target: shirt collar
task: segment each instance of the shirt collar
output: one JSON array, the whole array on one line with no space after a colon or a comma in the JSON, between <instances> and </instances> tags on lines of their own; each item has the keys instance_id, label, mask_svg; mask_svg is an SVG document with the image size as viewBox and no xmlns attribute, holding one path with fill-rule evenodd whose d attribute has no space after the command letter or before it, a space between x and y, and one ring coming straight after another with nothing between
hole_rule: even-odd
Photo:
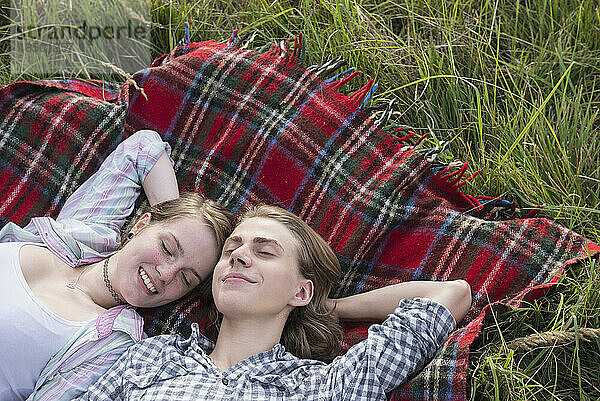
<instances>
[{"instance_id":1,"label":"shirt collar","mask_svg":"<svg viewBox=\"0 0 600 401\"><path fill-rule=\"evenodd\" d=\"M192 332L190 337L186 340L180 340L178 345L182 350L191 346L198 352L203 353L207 355L211 353L214 349L215 343L212 341L201 332L198 323L192 323L191 328Z\"/></svg>"},{"instance_id":2,"label":"shirt collar","mask_svg":"<svg viewBox=\"0 0 600 401\"><path fill-rule=\"evenodd\" d=\"M129 305L121 305L109 309L101 314L96 320L96 327L98 339L104 338L108 336L114 331L120 331L129 335L135 343L146 337L143 331L143 320L139 314Z\"/></svg>"},{"instance_id":3,"label":"shirt collar","mask_svg":"<svg viewBox=\"0 0 600 401\"><path fill-rule=\"evenodd\" d=\"M284 346L278 342L273 348L251 356L239 362L235 366L236 373L240 374L249 369L254 369L260 365L261 375L280 375L286 372L281 371L282 365L276 362L285 361L297 361L298 358L286 351ZM201 331L197 323L192 323L191 327L192 331L191 335L187 340L180 337L177 341L177 345L184 354L190 348L207 358L214 348L215 343L206 337ZM323 362L314 361L317 365ZM296 365L292 363L290 368Z\"/></svg>"}]
</instances>

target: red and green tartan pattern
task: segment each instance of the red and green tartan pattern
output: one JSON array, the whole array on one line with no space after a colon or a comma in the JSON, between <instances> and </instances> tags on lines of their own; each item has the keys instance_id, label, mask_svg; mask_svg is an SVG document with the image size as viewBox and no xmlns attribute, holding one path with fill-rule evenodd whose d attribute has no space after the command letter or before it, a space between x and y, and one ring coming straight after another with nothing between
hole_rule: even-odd
<instances>
[{"instance_id":1,"label":"red and green tartan pattern","mask_svg":"<svg viewBox=\"0 0 600 401\"><path fill-rule=\"evenodd\" d=\"M2 212L3 221L25 222L27 215L55 213L66 197L121 138L118 128L122 121L123 104L128 104L123 137L146 127L158 131L172 145L177 177L184 188L201 192L236 212L246 204L263 203L279 205L299 215L327 240L340 259L344 274L334 296L348 295L407 280L430 280L467 279L474 290L474 306L464 323L424 371L389 397L398 400L465 400L469 346L480 331L490 303L500 302L514 307L533 290L551 285L568 264L600 250L595 244L546 219L490 221L479 218L482 205L458 191L454 182L434 172L426 154L387 134L360 105L371 84L351 96L340 93L339 88L349 76L325 79L319 66L305 68L298 63L301 43L297 38L295 48L273 46L262 54L231 43L205 42L182 46L155 61L152 67L136 73L116 98L113 91L79 81L13 85L2 89L2 174L30 189L10 196L26 200L35 189L43 188L51 203L34 205L24 214L11 207ZM37 98L37 107L61 109L75 96L80 111L64 125L67 148L55 154L47 146L31 151L30 159L43 158L44 162L35 164L36 176L14 166L17 152L4 147L5 137L14 142L11 149L32 145L56 130L55 115L40 112L33 107L18 109L17 103ZM205 308L190 296L182 301L145 313L147 330L151 335L174 331L188 336L190 321L206 324ZM348 347L366 336L366 325L347 325L343 346ZM106 125L101 135L81 119ZM47 125L46 130L32 130L25 120ZM58 185L48 186L45 171L51 171ZM68 161L90 159L88 166ZM85 140L94 144L94 149L84 147Z\"/></svg>"},{"instance_id":2,"label":"red and green tartan pattern","mask_svg":"<svg viewBox=\"0 0 600 401\"><path fill-rule=\"evenodd\" d=\"M2 190L0 206L0 224L4 225L9 221L24 225L33 217L43 215L56 216L69 195L91 175L97 170L103 160L121 140L127 108L125 104L118 105L81 94L85 91L88 83L71 81L44 81L36 83L19 82L0 89L0 186ZM95 85L91 93L103 93ZM112 100L116 98L116 93L112 93Z\"/></svg>"}]
</instances>

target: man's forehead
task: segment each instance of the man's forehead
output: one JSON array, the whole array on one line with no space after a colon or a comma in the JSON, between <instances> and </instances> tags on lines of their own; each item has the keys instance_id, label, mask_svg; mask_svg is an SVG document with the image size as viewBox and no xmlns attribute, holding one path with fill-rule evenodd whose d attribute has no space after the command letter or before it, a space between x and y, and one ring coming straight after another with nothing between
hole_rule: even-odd
<instances>
[{"instance_id":1,"label":"man's forehead","mask_svg":"<svg viewBox=\"0 0 600 401\"><path fill-rule=\"evenodd\" d=\"M295 246L296 242L294 237L289 229L284 224L269 218L256 217L254 218L247 219L238 224L228 239L228 242L234 241L237 242L248 241L263 242L274 241L282 245Z\"/></svg>"}]
</instances>

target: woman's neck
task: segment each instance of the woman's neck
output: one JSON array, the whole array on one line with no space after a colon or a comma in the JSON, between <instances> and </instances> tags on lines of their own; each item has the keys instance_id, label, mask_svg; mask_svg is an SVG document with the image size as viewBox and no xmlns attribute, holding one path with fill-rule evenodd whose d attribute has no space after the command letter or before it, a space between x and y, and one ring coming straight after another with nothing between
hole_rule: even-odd
<instances>
[{"instance_id":1,"label":"woman's neck","mask_svg":"<svg viewBox=\"0 0 600 401\"><path fill-rule=\"evenodd\" d=\"M102 260L89 265L87 270L81 278L80 281L79 286L90 298L96 304L106 309L109 309L117 305L117 304L110 294L104 281L103 270L105 260ZM109 267L109 271L113 269L116 262L116 254L111 257Z\"/></svg>"},{"instance_id":2,"label":"woman's neck","mask_svg":"<svg viewBox=\"0 0 600 401\"><path fill-rule=\"evenodd\" d=\"M224 317L220 327L219 333L214 350L209 356L217 367L222 371L229 368L253 355L272 349L280 341L281 335L288 315L272 317L269 319L252 318L238 319L230 319Z\"/></svg>"}]
</instances>

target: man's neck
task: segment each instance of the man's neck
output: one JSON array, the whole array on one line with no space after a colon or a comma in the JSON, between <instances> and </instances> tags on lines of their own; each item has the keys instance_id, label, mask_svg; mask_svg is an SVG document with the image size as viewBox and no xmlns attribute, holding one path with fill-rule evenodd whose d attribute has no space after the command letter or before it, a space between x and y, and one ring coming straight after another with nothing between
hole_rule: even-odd
<instances>
[{"instance_id":1,"label":"man's neck","mask_svg":"<svg viewBox=\"0 0 600 401\"><path fill-rule=\"evenodd\" d=\"M280 340L287 316L271 318L268 322L256 318L250 319L233 319L223 318L215 346L212 352L209 356L217 367L222 371L226 370L241 361L248 358L253 355L272 349Z\"/></svg>"}]
</instances>

